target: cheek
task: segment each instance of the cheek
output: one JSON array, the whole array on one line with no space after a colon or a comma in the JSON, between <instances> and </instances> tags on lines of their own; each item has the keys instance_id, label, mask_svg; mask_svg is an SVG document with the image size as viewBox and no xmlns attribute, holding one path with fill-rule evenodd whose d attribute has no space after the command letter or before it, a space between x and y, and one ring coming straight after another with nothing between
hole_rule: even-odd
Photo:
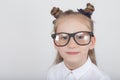
<instances>
[{"instance_id":1,"label":"cheek","mask_svg":"<svg viewBox=\"0 0 120 80\"><path fill-rule=\"evenodd\" d=\"M62 47L58 47L56 48L60 55L63 59L66 58L65 49L66 51L66 49Z\"/></svg>"},{"instance_id":2,"label":"cheek","mask_svg":"<svg viewBox=\"0 0 120 80\"><path fill-rule=\"evenodd\" d=\"M64 47L59 47L55 46L56 50L61 54L64 53L65 49Z\"/></svg>"},{"instance_id":3,"label":"cheek","mask_svg":"<svg viewBox=\"0 0 120 80\"><path fill-rule=\"evenodd\" d=\"M81 48L81 52L84 54L88 54L89 49L89 45L85 46L82 46Z\"/></svg>"}]
</instances>

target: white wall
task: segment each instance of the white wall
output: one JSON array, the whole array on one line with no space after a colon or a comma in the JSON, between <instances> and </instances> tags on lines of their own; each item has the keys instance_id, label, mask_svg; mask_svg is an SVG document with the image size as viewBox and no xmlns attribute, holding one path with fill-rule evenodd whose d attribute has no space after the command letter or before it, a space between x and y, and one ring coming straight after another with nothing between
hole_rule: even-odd
<instances>
[{"instance_id":1,"label":"white wall","mask_svg":"<svg viewBox=\"0 0 120 80\"><path fill-rule=\"evenodd\" d=\"M54 18L50 15L50 11L53 6L57 6L64 10L70 9L75 10L78 8L84 8L87 2L90 2L94 4L96 9L93 15L93 19L95 22L95 34L97 38L96 49L96 55L98 63L98 66L109 75L110 75L113 80L119 80L120 78L119 73L120 75L120 48L120 21L119 23L120 17L120 11L119 6L120 8L119 1L117 0L66 0L0 0L0 80L45 80L46 73L53 61L55 56L55 52L50 34L51 34L53 26L52 21Z\"/></svg>"}]
</instances>

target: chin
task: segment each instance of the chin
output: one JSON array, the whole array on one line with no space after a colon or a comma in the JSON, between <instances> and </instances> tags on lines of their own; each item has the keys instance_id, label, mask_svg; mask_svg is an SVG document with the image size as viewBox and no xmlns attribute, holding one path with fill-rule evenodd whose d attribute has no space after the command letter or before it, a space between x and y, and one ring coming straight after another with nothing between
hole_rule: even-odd
<instances>
[{"instance_id":1,"label":"chin","mask_svg":"<svg viewBox=\"0 0 120 80\"><path fill-rule=\"evenodd\" d=\"M79 59L75 58L70 58L66 60L66 62L74 64L77 63L78 65L81 61L79 57Z\"/></svg>"}]
</instances>

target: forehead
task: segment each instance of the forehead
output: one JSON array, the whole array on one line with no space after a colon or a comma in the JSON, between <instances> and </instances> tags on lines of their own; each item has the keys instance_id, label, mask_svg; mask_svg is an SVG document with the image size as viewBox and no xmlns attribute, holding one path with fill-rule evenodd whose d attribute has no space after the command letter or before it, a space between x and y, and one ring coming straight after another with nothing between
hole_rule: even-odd
<instances>
[{"instance_id":1,"label":"forehead","mask_svg":"<svg viewBox=\"0 0 120 80\"><path fill-rule=\"evenodd\" d=\"M76 16L67 16L63 17L57 20L56 25L55 23L56 32L66 32L71 33L79 31L90 31L90 24L88 24L89 22L87 20L80 18Z\"/></svg>"}]
</instances>

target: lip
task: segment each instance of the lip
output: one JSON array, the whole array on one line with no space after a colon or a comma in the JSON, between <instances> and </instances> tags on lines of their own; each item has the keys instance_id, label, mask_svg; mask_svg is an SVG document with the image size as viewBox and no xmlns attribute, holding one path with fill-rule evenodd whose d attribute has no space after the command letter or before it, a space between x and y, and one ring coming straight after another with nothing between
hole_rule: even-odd
<instances>
[{"instance_id":1,"label":"lip","mask_svg":"<svg viewBox=\"0 0 120 80\"><path fill-rule=\"evenodd\" d=\"M75 55L81 53L79 52L65 52L70 55Z\"/></svg>"}]
</instances>

